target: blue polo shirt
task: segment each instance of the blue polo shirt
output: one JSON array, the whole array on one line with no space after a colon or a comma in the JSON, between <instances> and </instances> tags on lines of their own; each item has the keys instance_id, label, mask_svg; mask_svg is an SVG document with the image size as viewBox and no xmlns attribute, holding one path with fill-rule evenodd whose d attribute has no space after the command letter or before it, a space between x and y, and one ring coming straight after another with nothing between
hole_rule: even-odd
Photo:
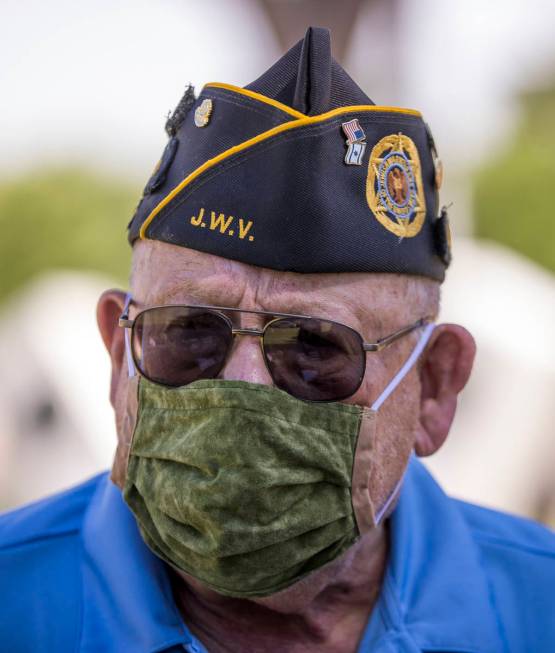
<instances>
[{"instance_id":1,"label":"blue polo shirt","mask_svg":"<svg viewBox=\"0 0 555 653\"><path fill-rule=\"evenodd\" d=\"M532 522L449 499L418 460L411 460L399 503L391 519L391 550L382 590L359 646L359 652L396 653L436 652L457 653L549 653L555 651L555 534ZM67 492L0 516L0 651L7 653L149 653L206 653L203 644L190 633L174 602L166 566L144 545L133 517L107 474L102 474Z\"/></svg>"}]
</instances>

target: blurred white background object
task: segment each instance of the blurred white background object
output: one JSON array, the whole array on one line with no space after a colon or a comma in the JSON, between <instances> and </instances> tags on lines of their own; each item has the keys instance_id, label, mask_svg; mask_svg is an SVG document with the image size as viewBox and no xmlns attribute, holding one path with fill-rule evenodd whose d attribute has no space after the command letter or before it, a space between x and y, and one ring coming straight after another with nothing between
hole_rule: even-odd
<instances>
[{"instance_id":1,"label":"blurred white background object","mask_svg":"<svg viewBox=\"0 0 555 653\"><path fill-rule=\"evenodd\" d=\"M31 283L9 302L4 304L0 313L0 499L0 507L23 503L78 482L110 465L116 441L113 413L109 401L110 361L97 329L95 317L96 303L101 292L113 284L99 276L70 273L52 273Z\"/></svg>"},{"instance_id":2,"label":"blurred white background object","mask_svg":"<svg viewBox=\"0 0 555 653\"><path fill-rule=\"evenodd\" d=\"M223 0L156 0L96 0L87 4L68 0L3 0L0 6L0 87L2 91L0 122L3 143L0 153L0 169L9 172L42 162L65 160L96 165L145 180L165 145L164 123L167 112L174 109L189 81L199 88L208 81L252 81L281 54L271 29L257 3L250 0L227 1Z\"/></svg>"},{"instance_id":3,"label":"blurred white background object","mask_svg":"<svg viewBox=\"0 0 555 653\"><path fill-rule=\"evenodd\" d=\"M553 429L555 418L555 341L553 334L555 319L555 282L552 275L509 250L493 243L458 238L455 242L454 260L442 290L441 321L462 324L471 331L477 341L477 357L470 381L462 394L454 424L444 447L426 462L448 492L474 502L526 515L555 517L555 439Z\"/></svg>"}]
</instances>

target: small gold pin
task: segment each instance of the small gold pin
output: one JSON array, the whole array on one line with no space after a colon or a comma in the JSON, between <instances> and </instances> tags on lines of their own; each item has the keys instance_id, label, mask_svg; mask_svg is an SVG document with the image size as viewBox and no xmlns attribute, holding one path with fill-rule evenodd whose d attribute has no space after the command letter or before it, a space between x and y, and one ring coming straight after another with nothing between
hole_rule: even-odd
<instances>
[{"instance_id":1,"label":"small gold pin","mask_svg":"<svg viewBox=\"0 0 555 653\"><path fill-rule=\"evenodd\" d=\"M431 151L434 167L435 174L434 178L436 189L439 191L442 185L444 176L444 172L442 160L439 157L437 149L434 138L429 125L425 122L425 127L428 139L428 143Z\"/></svg>"},{"instance_id":2,"label":"small gold pin","mask_svg":"<svg viewBox=\"0 0 555 653\"><path fill-rule=\"evenodd\" d=\"M443 182L444 172L442 160L436 155L434 157L435 179L435 184L438 191L441 187Z\"/></svg>"},{"instance_id":3,"label":"small gold pin","mask_svg":"<svg viewBox=\"0 0 555 653\"><path fill-rule=\"evenodd\" d=\"M204 99L200 105L195 111L194 116L194 122L197 127L205 127L209 123L210 119L213 109L213 103L211 99Z\"/></svg>"}]
</instances>

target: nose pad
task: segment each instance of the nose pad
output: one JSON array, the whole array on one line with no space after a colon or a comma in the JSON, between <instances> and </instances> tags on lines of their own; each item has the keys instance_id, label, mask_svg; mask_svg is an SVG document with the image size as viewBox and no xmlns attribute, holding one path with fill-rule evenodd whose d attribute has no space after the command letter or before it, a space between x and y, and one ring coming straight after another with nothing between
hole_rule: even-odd
<instances>
[{"instance_id":1,"label":"nose pad","mask_svg":"<svg viewBox=\"0 0 555 653\"><path fill-rule=\"evenodd\" d=\"M235 337L235 342L224 367L220 373L218 378L226 380L240 380L252 383L261 384L270 386L273 385L273 381L266 367L262 351L260 338L256 337L239 335Z\"/></svg>"}]
</instances>

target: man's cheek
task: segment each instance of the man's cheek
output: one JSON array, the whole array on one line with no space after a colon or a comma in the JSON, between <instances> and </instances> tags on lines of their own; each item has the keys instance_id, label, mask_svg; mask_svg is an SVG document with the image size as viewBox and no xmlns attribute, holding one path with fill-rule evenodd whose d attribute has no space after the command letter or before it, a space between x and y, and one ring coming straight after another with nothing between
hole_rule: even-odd
<instances>
[{"instance_id":1,"label":"man's cheek","mask_svg":"<svg viewBox=\"0 0 555 653\"><path fill-rule=\"evenodd\" d=\"M377 421L374 455L374 468L370 478L370 494L377 505L382 505L404 473L414 446L415 431L418 420L418 413L416 409L417 399L407 388L404 392L398 387L399 396L395 397L395 401L387 401L380 409Z\"/></svg>"},{"instance_id":2,"label":"man's cheek","mask_svg":"<svg viewBox=\"0 0 555 653\"><path fill-rule=\"evenodd\" d=\"M118 387L116 394L115 409L115 414L118 442L112 467L111 480L122 489L125 481L129 452L137 417L138 401L138 393L139 375L129 378L126 374L125 378L121 378Z\"/></svg>"}]
</instances>

